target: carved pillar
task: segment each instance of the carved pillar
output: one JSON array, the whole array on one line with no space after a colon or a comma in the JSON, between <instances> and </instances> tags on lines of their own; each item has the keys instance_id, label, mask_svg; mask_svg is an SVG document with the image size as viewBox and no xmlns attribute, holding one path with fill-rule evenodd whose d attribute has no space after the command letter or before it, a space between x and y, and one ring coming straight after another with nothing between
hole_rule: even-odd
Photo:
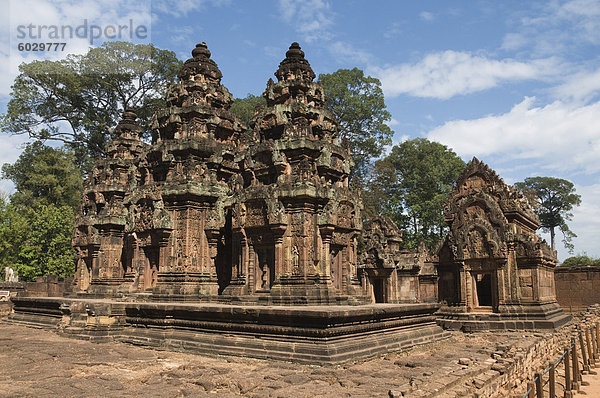
<instances>
[{"instance_id":1,"label":"carved pillar","mask_svg":"<svg viewBox=\"0 0 600 398\"><path fill-rule=\"evenodd\" d=\"M280 278L285 272L285 261L283 240L283 236L275 236L274 239L274 268L275 274L274 278L276 283L280 282Z\"/></svg>"},{"instance_id":2,"label":"carved pillar","mask_svg":"<svg viewBox=\"0 0 600 398\"><path fill-rule=\"evenodd\" d=\"M323 226L319 228L320 232L320 237L322 246L321 255L321 266L323 270L324 275L331 275L331 243L332 235L334 231L334 226Z\"/></svg>"},{"instance_id":3,"label":"carved pillar","mask_svg":"<svg viewBox=\"0 0 600 398\"><path fill-rule=\"evenodd\" d=\"M360 283L358 276L358 266L357 245L358 247L357 241L357 237L355 236L350 239L350 253L351 257L349 261L350 284L357 287Z\"/></svg>"},{"instance_id":4,"label":"carved pillar","mask_svg":"<svg viewBox=\"0 0 600 398\"><path fill-rule=\"evenodd\" d=\"M539 284L540 279L539 276L540 270L539 266L531 269L532 287L532 297L533 301L538 302L540 299L540 282Z\"/></svg>"},{"instance_id":5,"label":"carved pillar","mask_svg":"<svg viewBox=\"0 0 600 398\"><path fill-rule=\"evenodd\" d=\"M256 255L254 245L250 244L248 247L248 281L251 291L255 291L257 286L256 285Z\"/></svg>"},{"instance_id":6,"label":"carved pillar","mask_svg":"<svg viewBox=\"0 0 600 398\"><path fill-rule=\"evenodd\" d=\"M463 263L459 269L459 282L460 286L459 293L459 305L466 308L468 305L468 293L470 286L470 281L468 281L469 273L465 269Z\"/></svg>"},{"instance_id":7,"label":"carved pillar","mask_svg":"<svg viewBox=\"0 0 600 398\"><path fill-rule=\"evenodd\" d=\"M249 252L248 241L244 235L240 240L240 258L239 269L238 273L239 277L247 281L250 274L249 271Z\"/></svg>"},{"instance_id":8,"label":"carved pillar","mask_svg":"<svg viewBox=\"0 0 600 398\"><path fill-rule=\"evenodd\" d=\"M159 234L157 244L158 242L158 268L163 272L167 272L172 271L172 265L170 259L171 259L169 243L170 240L168 235Z\"/></svg>"},{"instance_id":9,"label":"carved pillar","mask_svg":"<svg viewBox=\"0 0 600 398\"><path fill-rule=\"evenodd\" d=\"M218 252L217 248L220 237L220 232L217 230L206 230L206 235L208 247L208 261L205 265L203 272L209 276L211 280L216 276L216 257Z\"/></svg>"},{"instance_id":10,"label":"carved pillar","mask_svg":"<svg viewBox=\"0 0 600 398\"><path fill-rule=\"evenodd\" d=\"M476 307L479 307L479 301L477 289L477 276L476 274L472 272L468 272L469 278L468 276L468 280L471 284L471 285L469 289L470 295L470 299L468 299L468 304L469 310L471 310Z\"/></svg>"}]
</instances>

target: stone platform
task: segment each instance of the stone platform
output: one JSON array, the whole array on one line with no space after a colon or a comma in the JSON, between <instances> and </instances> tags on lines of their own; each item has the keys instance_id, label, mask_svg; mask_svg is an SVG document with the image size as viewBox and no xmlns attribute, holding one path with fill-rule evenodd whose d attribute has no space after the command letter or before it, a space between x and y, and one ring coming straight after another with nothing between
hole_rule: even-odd
<instances>
[{"instance_id":1,"label":"stone platform","mask_svg":"<svg viewBox=\"0 0 600 398\"><path fill-rule=\"evenodd\" d=\"M372 357L386 352L402 350L413 346L446 338L451 334L436 325L434 313L439 309L439 304L380 304L356 306L240 306L210 303L147 303L84 299L19 297L13 299L14 311L9 322L56 329L64 335L96 341L120 341L140 345L213 355L231 355L317 364L338 363Z\"/></svg>"},{"instance_id":2,"label":"stone platform","mask_svg":"<svg viewBox=\"0 0 600 398\"><path fill-rule=\"evenodd\" d=\"M550 304L520 305L507 308L502 312L489 312L475 311L467 312L463 309L443 306L437 313L437 320L438 324L446 329L463 330L461 331L470 332L488 330L515 330L556 329L568 323L571 319L571 315L564 313L561 308L555 303Z\"/></svg>"}]
</instances>

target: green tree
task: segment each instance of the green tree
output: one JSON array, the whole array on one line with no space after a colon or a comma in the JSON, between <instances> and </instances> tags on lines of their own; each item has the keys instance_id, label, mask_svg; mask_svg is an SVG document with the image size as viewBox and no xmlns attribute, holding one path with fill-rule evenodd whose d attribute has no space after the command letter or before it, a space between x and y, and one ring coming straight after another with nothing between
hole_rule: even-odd
<instances>
[{"instance_id":1,"label":"green tree","mask_svg":"<svg viewBox=\"0 0 600 398\"><path fill-rule=\"evenodd\" d=\"M367 220L379 214L391 217L398 225L405 225L405 217L403 213L402 200L398 186L397 173L393 164L386 159L381 159L376 161L370 166L368 174L364 184L362 197L364 206L363 215Z\"/></svg>"},{"instance_id":2,"label":"green tree","mask_svg":"<svg viewBox=\"0 0 600 398\"><path fill-rule=\"evenodd\" d=\"M5 267L9 267L16 269L16 265L21 245L26 239L26 234L29 229L28 223L22 212L17 211L14 205L10 204L7 196L3 194L0 198L0 271L3 276Z\"/></svg>"},{"instance_id":3,"label":"green tree","mask_svg":"<svg viewBox=\"0 0 600 398\"><path fill-rule=\"evenodd\" d=\"M265 106L267 101L261 96L256 96L252 94L248 94L245 98L236 98L234 102L231 106L230 111L240 118L249 128L250 122L254 115L254 111L257 106Z\"/></svg>"},{"instance_id":4,"label":"green tree","mask_svg":"<svg viewBox=\"0 0 600 398\"><path fill-rule=\"evenodd\" d=\"M14 268L23 280L32 280L39 276L54 274L62 278L72 276L75 268L75 254L71 244L75 211L80 202L82 181L80 169L75 165L73 154L68 150L49 147L37 141L28 145L14 164L4 164L2 177L11 179L15 183L16 191L10 198L10 204L4 197L0 203L0 265Z\"/></svg>"},{"instance_id":5,"label":"green tree","mask_svg":"<svg viewBox=\"0 0 600 398\"><path fill-rule=\"evenodd\" d=\"M590 257L584 254L584 255L573 256L566 259L560 264L561 266L570 267L586 266L595 265L600 265L600 259Z\"/></svg>"},{"instance_id":6,"label":"green tree","mask_svg":"<svg viewBox=\"0 0 600 398\"><path fill-rule=\"evenodd\" d=\"M16 162L12 164L3 164L2 169L2 178L11 179L15 185L16 191L11 198L11 204L21 208L36 207L41 205L70 206L73 210L77 208L81 201L82 179L81 172L75 163L75 158L71 151L45 146L39 140L27 145Z\"/></svg>"},{"instance_id":7,"label":"green tree","mask_svg":"<svg viewBox=\"0 0 600 398\"><path fill-rule=\"evenodd\" d=\"M75 269L75 252L71 245L72 234L74 219L74 210L68 206L57 207L51 203L50 205L41 205L34 208L27 208L24 215L27 225L27 230L24 235L23 240L18 246L18 251L13 261L13 269L17 270L20 277L24 280L34 280L37 276L57 275L61 278L73 276Z\"/></svg>"},{"instance_id":8,"label":"green tree","mask_svg":"<svg viewBox=\"0 0 600 398\"><path fill-rule=\"evenodd\" d=\"M394 131L385 123L391 119L391 114L387 111L380 80L369 76L365 76L362 70L355 68L353 69L342 69L330 74L320 74L318 80L322 84L326 98L326 107L336 116L341 128L340 137L349 141L355 166L352 172L352 178L357 177L359 182L363 180L368 171L371 160L382 155L385 146L390 144Z\"/></svg>"},{"instance_id":9,"label":"green tree","mask_svg":"<svg viewBox=\"0 0 600 398\"><path fill-rule=\"evenodd\" d=\"M574 184L567 180L551 177L530 177L521 182L516 183L515 186L523 191L530 199L533 198L533 202L536 212L540 219L540 223L543 230L550 233L552 249L555 249L555 228L558 228L563 234L563 244L571 254L574 248L572 238L578 236L569 229L567 222L571 220L572 216L570 212L575 206L579 206L581 202L581 196L575 193Z\"/></svg>"},{"instance_id":10,"label":"green tree","mask_svg":"<svg viewBox=\"0 0 600 398\"><path fill-rule=\"evenodd\" d=\"M104 145L110 138L109 130L116 125L125 107L136 107L142 125L146 127L152 113L157 106L164 103L165 88L174 78L181 64L173 52L158 49L151 45L138 45L126 42L108 42L84 55L69 55L60 61L35 61L19 65L20 73L15 80L6 113L1 116L0 125L3 131L13 134L27 134L34 139L59 141L74 149L79 166L88 172L95 157L103 154Z\"/></svg>"},{"instance_id":11,"label":"green tree","mask_svg":"<svg viewBox=\"0 0 600 398\"><path fill-rule=\"evenodd\" d=\"M443 213L443 204L447 199L453 185L465 166L464 161L445 145L422 138L416 138L394 146L385 160L394 166L397 176L396 182L391 189L397 191L397 195L405 214L394 217L396 221L404 221L403 227L407 230L405 241L409 247L416 247L422 239L432 249L441 238L446 228Z\"/></svg>"}]
</instances>

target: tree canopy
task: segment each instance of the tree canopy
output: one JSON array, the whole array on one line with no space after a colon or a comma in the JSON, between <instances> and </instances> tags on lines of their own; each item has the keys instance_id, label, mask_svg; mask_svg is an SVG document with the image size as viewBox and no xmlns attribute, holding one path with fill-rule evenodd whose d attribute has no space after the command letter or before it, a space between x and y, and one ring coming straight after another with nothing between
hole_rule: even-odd
<instances>
[{"instance_id":1,"label":"tree canopy","mask_svg":"<svg viewBox=\"0 0 600 398\"><path fill-rule=\"evenodd\" d=\"M71 245L75 212L81 200L82 177L79 169L74 162L74 156L68 149L48 147L37 141L28 145L14 164L4 164L2 168L2 177L12 180L17 190L10 198L9 202L6 197L0 198L0 266L4 267L9 266L16 270L23 280L32 280L39 276L54 274L63 278L73 275L75 267L75 253Z\"/></svg>"},{"instance_id":2,"label":"tree canopy","mask_svg":"<svg viewBox=\"0 0 600 398\"><path fill-rule=\"evenodd\" d=\"M138 45L127 42L108 42L97 48L93 48L83 55L70 55L58 61L36 61L20 64L19 69L20 73L15 80L6 112L1 118L1 127L3 131L14 134L27 134L34 139L60 141L75 151L77 162L85 171L90 169L94 158L103 153L104 145L110 138L110 129L115 126L126 107L137 107L141 125L146 126L154 109L164 102L165 87L174 80L180 64L173 52L158 49L151 45Z\"/></svg>"},{"instance_id":3,"label":"tree canopy","mask_svg":"<svg viewBox=\"0 0 600 398\"><path fill-rule=\"evenodd\" d=\"M569 267L588 266L595 265L600 265L600 259L590 257L584 254L585 255L579 255L570 257L566 259L559 265Z\"/></svg>"},{"instance_id":4,"label":"tree canopy","mask_svg":"<svg viewBox=\"0 0 600 398\"><path fill-rule=\"evenodd\" d=\"M266 106L266 100L261 96L256 96L252 94L248 94L245 98L236 98L231 106L230 111L240 118L248 127L251 120L254 115L254 111L257 106Z\"/></svg>"},{"instance_id":5,"label":"tree canopy","mask_svg":"<svg viewBox=\"0 0 600 398\"><path fill-rule=\"evenodd\" d=\"M82 177L81 172L75 163L75 158L72 152L67 150L46 146L39 141L36 141L27 145L16 162L12 164L3 164L1 177L14 181L16 191L11 198L11 203L21 208L34 207L45 205L67 206L76 209L81 201Z\"/></svg>"},{"instance_id":6,"label":"tree canopy","mask_svg":"<svg viewBox=\"0 0 600 398\"><path fill-rule=\"evenodd\" d=\"M581 202L581 196L575 193L574 184L567 180L551 177L528 177L524 181L514 184L520 189L533 201L536 212L540 219L540 223L543 230L550 232L552 249L555 249L555 228L558 228L563 234L563 244L571 254L574 247L571 241L577 235L568 228L567 221L571 220L572 216L570 212L575 206L579 206Z\"/></svg>"},{"instance_id":7,"label":"tree canopy","mask_svg":"<svg viewBox=\"0 0 600 398\"><path fill-rule=\"evenodd\" d=\"M330 74L320 74L318 80L323 86L326 99L326 106L336 117L340 125L340 137L349 141L355 166L352 172L352 178L363 179L367 172L372 159L381 156L386 145L390 145L393 131L386 123L392 118L386 107L380 81L370 76L365 76L362 70L355 68L353 69L340 69Z\"/></svg>"},{"instance_id":8,"label":"tree canopy","mask_svg":"<svg viewBox=\"0 0 600 398\"><path fill-rule=\"evenodd\" d=\"M362 197L364 206L363 213L364 218L369 219L381 214L392 218L396 224L401 225L405 224L401 191L400 192L397 172L393 164L387 159L379 159L370 166L367 176Z\"/></svg>"},{"instance_id":9,"label":"tree canopy","mask_svg":"<svg viewBox=\"0 0 600 398\"><path fill-rule=\"evenodd\" d=\"M453 185L465 166L464 161L445 145L422 138L416 138L394 146L385 161L392 166L396 177L391 179L389 167L386 171L387 176L382 180L391 185L384 188L393 196L387 195L392 200L391 205L383 203L380 208L395 209L392 211L394 221L407 230L404 239L408 246L414 248L423 240L430 248L434 247L441 238L446 228L443 212L443 204L447 199ZM374 182L382 178L381 175L370 179Z\"/></svg>"}]
</instances>

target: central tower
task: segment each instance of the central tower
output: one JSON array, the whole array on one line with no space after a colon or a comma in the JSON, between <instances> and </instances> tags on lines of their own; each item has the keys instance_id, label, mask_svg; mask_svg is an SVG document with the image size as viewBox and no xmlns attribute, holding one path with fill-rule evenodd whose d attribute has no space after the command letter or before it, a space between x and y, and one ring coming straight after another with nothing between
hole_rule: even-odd
<instances>
[{"instance_id":1,"label":"central tower","mask_svg":"<svg viewBox=\"0 0 600 398\"><path fill-rule=\"evenodd\" d=\"M263 96L267 105L265 109L257 109L253 118L251 143L241 159L243 189L237 189L233 209L233 247L239 247L232 285L226 291L234 295L245 294L262 296L274 303L307 304L333 304L361 294L357 274L357 238L361 228L360 199L348 189L348 178L352 162L348 145L342 146L338 141L338 126L332 113L324 108L323 86L313 81L316 76L298 44L293 42L275 73L277 84L270 78ZM248 279L243 292L235 289L242 281L236 283L236 279Z\"/></svg>"}]
</instances>

